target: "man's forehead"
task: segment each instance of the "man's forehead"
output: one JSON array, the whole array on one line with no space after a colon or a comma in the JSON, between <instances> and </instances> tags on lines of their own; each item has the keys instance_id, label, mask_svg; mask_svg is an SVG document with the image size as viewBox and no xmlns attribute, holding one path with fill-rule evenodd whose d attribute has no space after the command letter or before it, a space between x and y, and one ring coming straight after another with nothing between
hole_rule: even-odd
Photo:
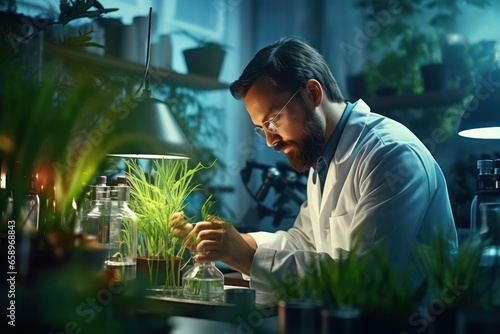
<instances>
[{"instance_id":1,"label":"man's forehead","mask_svg":"<svg viewBox=\"0 0 500 334\"><path fill-rule=\"evenodd\" d=\"M277 86L273 79L266 74L264 74L257 78L248 89L247 96L250 92L253 96L253 94L261 94L267 92L268 94L271 93L276 93L277 91Z\"/></svg>"},{"instance_id":2,"label":"man's forehead","mask_svg":"<svg viewBox=\"0 0 500 334\"><path fill-rule=\"evenodd\" d=\"M259 77L255 80L248 90L244 98L244 104L251 117L254 124L259 124L263 122L273 110L276 99L277 90L271 79L267 75Z\"/></svg>"}]
</instances>

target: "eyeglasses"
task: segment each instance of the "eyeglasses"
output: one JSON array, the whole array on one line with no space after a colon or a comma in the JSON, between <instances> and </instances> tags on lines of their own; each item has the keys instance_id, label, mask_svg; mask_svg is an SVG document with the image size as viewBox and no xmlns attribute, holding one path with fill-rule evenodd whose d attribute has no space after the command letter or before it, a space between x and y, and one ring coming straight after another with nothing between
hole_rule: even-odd
<instances>
[{"instance_id":1,"label":"eyeglasses","mask_svg":"<svg viewBox=\"0 0 500 334\"><path fill-rule=\"evenodd\" d=\"M299 88L290 98L274 117L270 120L267 121L262 124L262 127L255 127L254 130L256 134L265 139L266 138L265 131L271 134L275 134L278 133L278 127L275 122L275 121L280 114L287 106L292 100L295 96L300 90L300 86Z\"/></svg>"}]
</instances>

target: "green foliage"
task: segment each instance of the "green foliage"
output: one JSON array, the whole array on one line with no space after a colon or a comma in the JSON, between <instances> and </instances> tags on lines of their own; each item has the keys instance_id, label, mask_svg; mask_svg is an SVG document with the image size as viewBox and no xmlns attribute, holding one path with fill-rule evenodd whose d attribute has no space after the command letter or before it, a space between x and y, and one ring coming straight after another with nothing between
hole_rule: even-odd
<instances>
[{"instance_id":1,"label":"green foliage","mask_svg":"<svg viewBox=\"0 0 500 334\"><path fill-rule=\"evenodd\" d=\"M84 30L80 31L77 36L68 36L57 46L62 47L69 49L83 50L88 47L94 47L101 48L105 49L105 46L94 42L92 42L92 36L93 30L90 28L84 28Z\"/></svg>"},{"instance_id":2,"label":"green foliage","mask_svg":"<svg viewBox=\"0 0 500 334\"><path fill-rule=\"evenodd\" d=\"M443 303L445 303L447 308L456 308L462 306L474 308L486 308L491 307L492 296L500 294L498 283L493 283L499 278L494 276L496 272L489 270L495 268L482 267L481 262L485 246L472 239L460 246L456 252L450 252L450 247L442 237L438 234L432 241L430 245L418 245L417 252L421 267L429 284L432 293L437 297L441 297L443 293L453 287L459 292L454 294L454 298L441 298Z\"/></svg>"},{"instance_id":3,"label":"green foliage","mask_svg":"<svg viewBox=\"0 0 500 334\"><path fill-rule=\"evenodd\" d=\"M208 170L195 176L196 182L206 186L196 195L200 198L199 202L203 202L211 195L207 189L211 186L217 186L215 180L217 175L226 169L226 165L221 159L218 153L223 146L226 140L224 132L219 129L223 120L223 109L218 107L208 105L204 97L203 93L187 87L174 87L162 86L157 89L163 94L164 100L174 115L179 125L188 139L192 146L192 154L188 164L192 169L199 163L206 165L211 163L217 159L217 164ZM220 214L223 210L220 202L215 201L213 210L217 207Z\"/></svg>"},{"instance_id":4,"label":"green foliage","mask_svg":"<svg viewBox=\"0 0 500 334\"><path fill-rule=\"evenodd\" d=\"M212 200L213 195L210 195L202 206L200 211L201 216L204 221L208 221L210 217L214 217L218 215L214 212L214 206L217 202L216 200Z\"/></svg>"},{"instance_id":5,"label":"green foliage","mask_svg":"<svg viewBox=\"0 0 500 334\"><path fill-rule=\"evenodd\" d=\"M399 89L399 93L421 93L423 89L420 76L419 66L432 63L438 63L442 61L441 47L449 42L447 38L451 34L456 32L456 22L461 12L459 3L480 8L487 8L491 3L487 0L473 0L469 1L447 0L443 1L427 0L405 0L396 2L389 0L357 0L355 6L365 10L368 22L376 20L374 15L387 16L376 35L370 38L367 49L370 60L363 72L368 76L369 89L374 94L379 87L395 87ZM463 69L470 62L467 58L458 68L456 75L461 76L469 76L465 72L474 70L470 68ZM453 88L464 88L464 84L470 88L470 82L463 82L458 86L457 80L468 81L462 78L454 78Z\"/></svg>"},{"instance_id":6,"label":"green foliage","mask_svg":"<svg viewBox=\"0 0 500 334\"><path fill-rule=\"evenodd\" d=\"M57 23L62 24L66 24L74 20L82 18L96 18L104 14L119 10L117 8L113 8L105 9L98 1L92 0L61 0L59 8L60 8L60 12L59 19Z\"/></svg>"},{"instance_id":7,"label":"green foliage","mask_svg":"<svg viewBox=\"0 0 500 334\"><path fill-rule=\"evenodd\" d=\"M223 145L225 138L224 133L220 131L220 125L223 109L205 104L202 93L186 87L169 87L165 86L158 89L164 94L164 100L175 116L177 121L191 144L193 149L192 159L189 161L192 167L199 163L208 164L218 159L217 167L210 170L213 173L205 173L206 178L204 181L208 182L215 172L224 168L224 165L216 155L215 150L206 143L211 143L216 146Z\"/></svg>"},{"instance_id":8,"label":"green foliage","mask_svg":"<svg viewBox=\"0 0 500 334\"><path fill-rule=\"evenodd\" d=\"M131 186L131 198L130 207L138 215L138 227L139 237L138 254L149 259L157 259L162 258L167 259L175 257L183 258L186 247L174 231L172 217L174 213L183 211L188 204L187 199L193 192L200 189L200 185L194 182L197 173L214 165L206 166L199 164L193 168L189 168L187 160L153 160L154 166L148 175L136 160L131 160L126 162L129 169L127 173ZM167 286L174 286L176 281L165 282ZM150 272L151 278L158 274ZM167 277L173 277L167 273Z\"/></svg>"},{"instance_id":9,"label":"green foliage","mask_svg":"<svg viewBox=\"0 0 500 334\"><path fill-rule=\"evenodd\" d=\"M0 107L0 159L8 171L12 171L9 187L16 199L22 198L25 191L24 178L40 171L39 178L53 180L57 190L56 207L61 213L70 206L73 198L78 198L83 184L90 181L104 159L108 149L112 146L112 142L105 142L98 145L92 143L88 137L93 133L100 133L99 122L106 113L102 106L107 106L121 88L111 84L101 87L89 77L76 78L70 86L59 84L46 76L36 85L25 81L18 68L3 70L0 79L2 86L2 99Z\"/></svg>"},{"instance_id":10,"label":"green foliage","mask_svg":"<svg viewBox=\"0 0 500 334\"><path fill-rule=\"evenodd\" d=\"M107 280L100 275L96 275L94 268L86 266L74 259L64 266L58 266L54 268L46 268L37 274L37 283L30 285L21 283L18 278L16 285L16 320L14 333L61 333L70 328L76 332L85 333L97 333L122 334L146 332L169 333L172 329L166 320L165 313L144 312L148 305L143 293L145 287L133 282L115 282ZM42 263L45 259L38 258Z\"/></svg>"},{"instance_id":11,"label":"green foliage","mask_svg":"<svg viewBox=\"0 0 500 334\"><path fill-rule=\"evenodd\" d=\"M422 91L420 68L417 63L411 62L408 61L408 55L404 52L393 50L395 51L390 51L378 62L369 61L365 66L366 78L369 92L376 93L378 89L386 87L392 87L397 88L399 93L418 93Z\"/></svg>"},{"instance_id":12,"label":"green foliage","mask_svg":"<svg viewBox=\"0 0 500 334\"><path fill-rule=\"evenodd\" d=\"M208 168L200 164L194 169L188 169L187 160L154 161L154 168L150 175L146 174L136 160L131 160L126 162L129 168L128 175L131 185L131 209L138 215L138 230L141 236L141 243L139 247L139 256L145 256L156 257L160 256L165 257L176 255L176 246L179 240L175 236L171 228L171 218L174 213L182 211L187 206L186 199L191 193L199 188L199 185L192 183L195 173L203 169Z\"/></svg>"},{"instance_id":13,"label":"green foliage","mask_svg":"<svg viewBox=\"0 0 500 334\"><path fill-rule=\"evenodd\" d=\"M101 125L103 119L112 119L110 106L115 97L121 93L122 87L110 80L103 81L90 73L80 66L70 70L56 59L40 53L37 39L39 32L50 25L33 24L33 19L14 12L0 12L5 19L0 24L0 38L3 46L0 55L0 161L3 171L7 170L10 175L7 193L13 198L12 218L18 216L19 206L26 190L26 178L38 173L39 181L44 183L44 190L41 194L41 229L59 228L74 199L79 198L84 184L88 184L104 161L107 152L118 142L128 139L104 140ZM66 17L66 23L82 15L97 2L87 1L72 1L66 4L70 7L76 6L71 14ZM65 45L84 46L89 45L90 34L68 40ZM0 211L4 213L10 210L2 197L0 205ZM37 28L34 33L29 35L25 28L30 24ZM9 2L9 10L15 10L15 2ZM100 137L101 142L95 142L94 138ZM108 12L100 8L99 13ZM51 189L57 190L57 197L54 193ZM94 13L87 17L95 17Z\"/></svg>"},{"instance_id":14,"label":"green foliage","mask_svg":"<svg viewBox=\"0 0 500 334\"><path fill-rule=\"evenodd\" d=\"M359 309L367 318L390 318L394 321L404 321L428 299L438 298L449 310L461 307L488 309L500 302L500 285L498 267L484 265L484 246L475 241L466 242L456 249L440 231L428 244L417 243L413 255L417 260L418 269L422 276L422 282L418 287L411 286L409 269L391 266L388 262L387 250L378 244L371 247L362 253L359 252L359 244L355 243L350 252L343 254L340 259L334 260L325 253L309 253L308 258L311 265L304 274L288 274L283 277L267 277L278 298L282 300L293 299L313 299L321 301L325 306L338 309L349 308Z\"/></svg>"},{"instance_id":15,"label":"green foliage","mask_svg":"<svg viewBox=\"0 0 500 334\"><path fill-rule=\"evenodd\" d=\"M387 252L379 245L374 245L366 252L362 254L357 254L358 244L356 244L350 253L346 253L338 260L334 260L328 255L324 253L319 254L309 253L311 265L303 277L268 278L279 299L314 299L322 301L325 306L339 308L357 308L368 314L377 314L385 316L392 315L397 315L401 318L407 317L421 302L425 292L425 283L415 289L410 286L407 272L390 266L387 261Z\"/></svg>"}]
</instances>

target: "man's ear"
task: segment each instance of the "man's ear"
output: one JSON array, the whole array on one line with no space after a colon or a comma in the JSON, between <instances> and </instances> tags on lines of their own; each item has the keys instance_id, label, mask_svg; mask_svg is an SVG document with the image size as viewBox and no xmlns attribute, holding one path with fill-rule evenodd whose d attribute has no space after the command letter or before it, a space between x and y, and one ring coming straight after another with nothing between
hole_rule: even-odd
<instances>
[{"instance_id":1,"label":"man's ear","mask_svg":"<svg viewBox=\"0 0 500 334\"><path fill-rule=\"evenodd\" d=\"M321 105L323 98L323 92L321 84L316 80L314 79L310 79L306 84L306 89L309 94L312 104L313 102L314 107L317 107Z\"/></svg>"}]
</instances>

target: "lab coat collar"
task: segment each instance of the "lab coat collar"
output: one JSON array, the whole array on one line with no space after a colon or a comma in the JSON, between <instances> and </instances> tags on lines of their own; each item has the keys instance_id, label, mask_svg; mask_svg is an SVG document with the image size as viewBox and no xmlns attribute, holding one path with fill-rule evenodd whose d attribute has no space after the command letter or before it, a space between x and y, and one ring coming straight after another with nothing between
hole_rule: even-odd
<instances>
[{"instance_id":1,"label":"lab coat collar","mask_svg":"<svg viewBox=\"0 0 500 334\"><path fill-rule=\"evenodd\" d=\"M311 207L311 218L316 218L316 221L323 220L321 216L324 214L329 214L333 208L325 204L333 202L328 199L333 191L334 186L337 181L337 174L336 169L338 165L346 161L352 154L360 138L367 123L370 110L369 106L361 99L354 103L354 106L341 136L337 149L331 162L325 184L323 195L321 195L319 182L313 183L313 176L314 170L311 168L309 175L308 186L308 203ZM320 238L316 230L315 238Z\"/></svg>"},{"instance_id":2,"label":"lab coat collar","mask_svg":"<svg viewBox=\"0 0 500 334\"><path fill-rule=\"evenodd\" d=\"M336 164L340 164L350 157L366 125L370 111L370 107L361 99L354 103L354 106L343 132L333 159Z\"/></svg>"}]
</instances>

